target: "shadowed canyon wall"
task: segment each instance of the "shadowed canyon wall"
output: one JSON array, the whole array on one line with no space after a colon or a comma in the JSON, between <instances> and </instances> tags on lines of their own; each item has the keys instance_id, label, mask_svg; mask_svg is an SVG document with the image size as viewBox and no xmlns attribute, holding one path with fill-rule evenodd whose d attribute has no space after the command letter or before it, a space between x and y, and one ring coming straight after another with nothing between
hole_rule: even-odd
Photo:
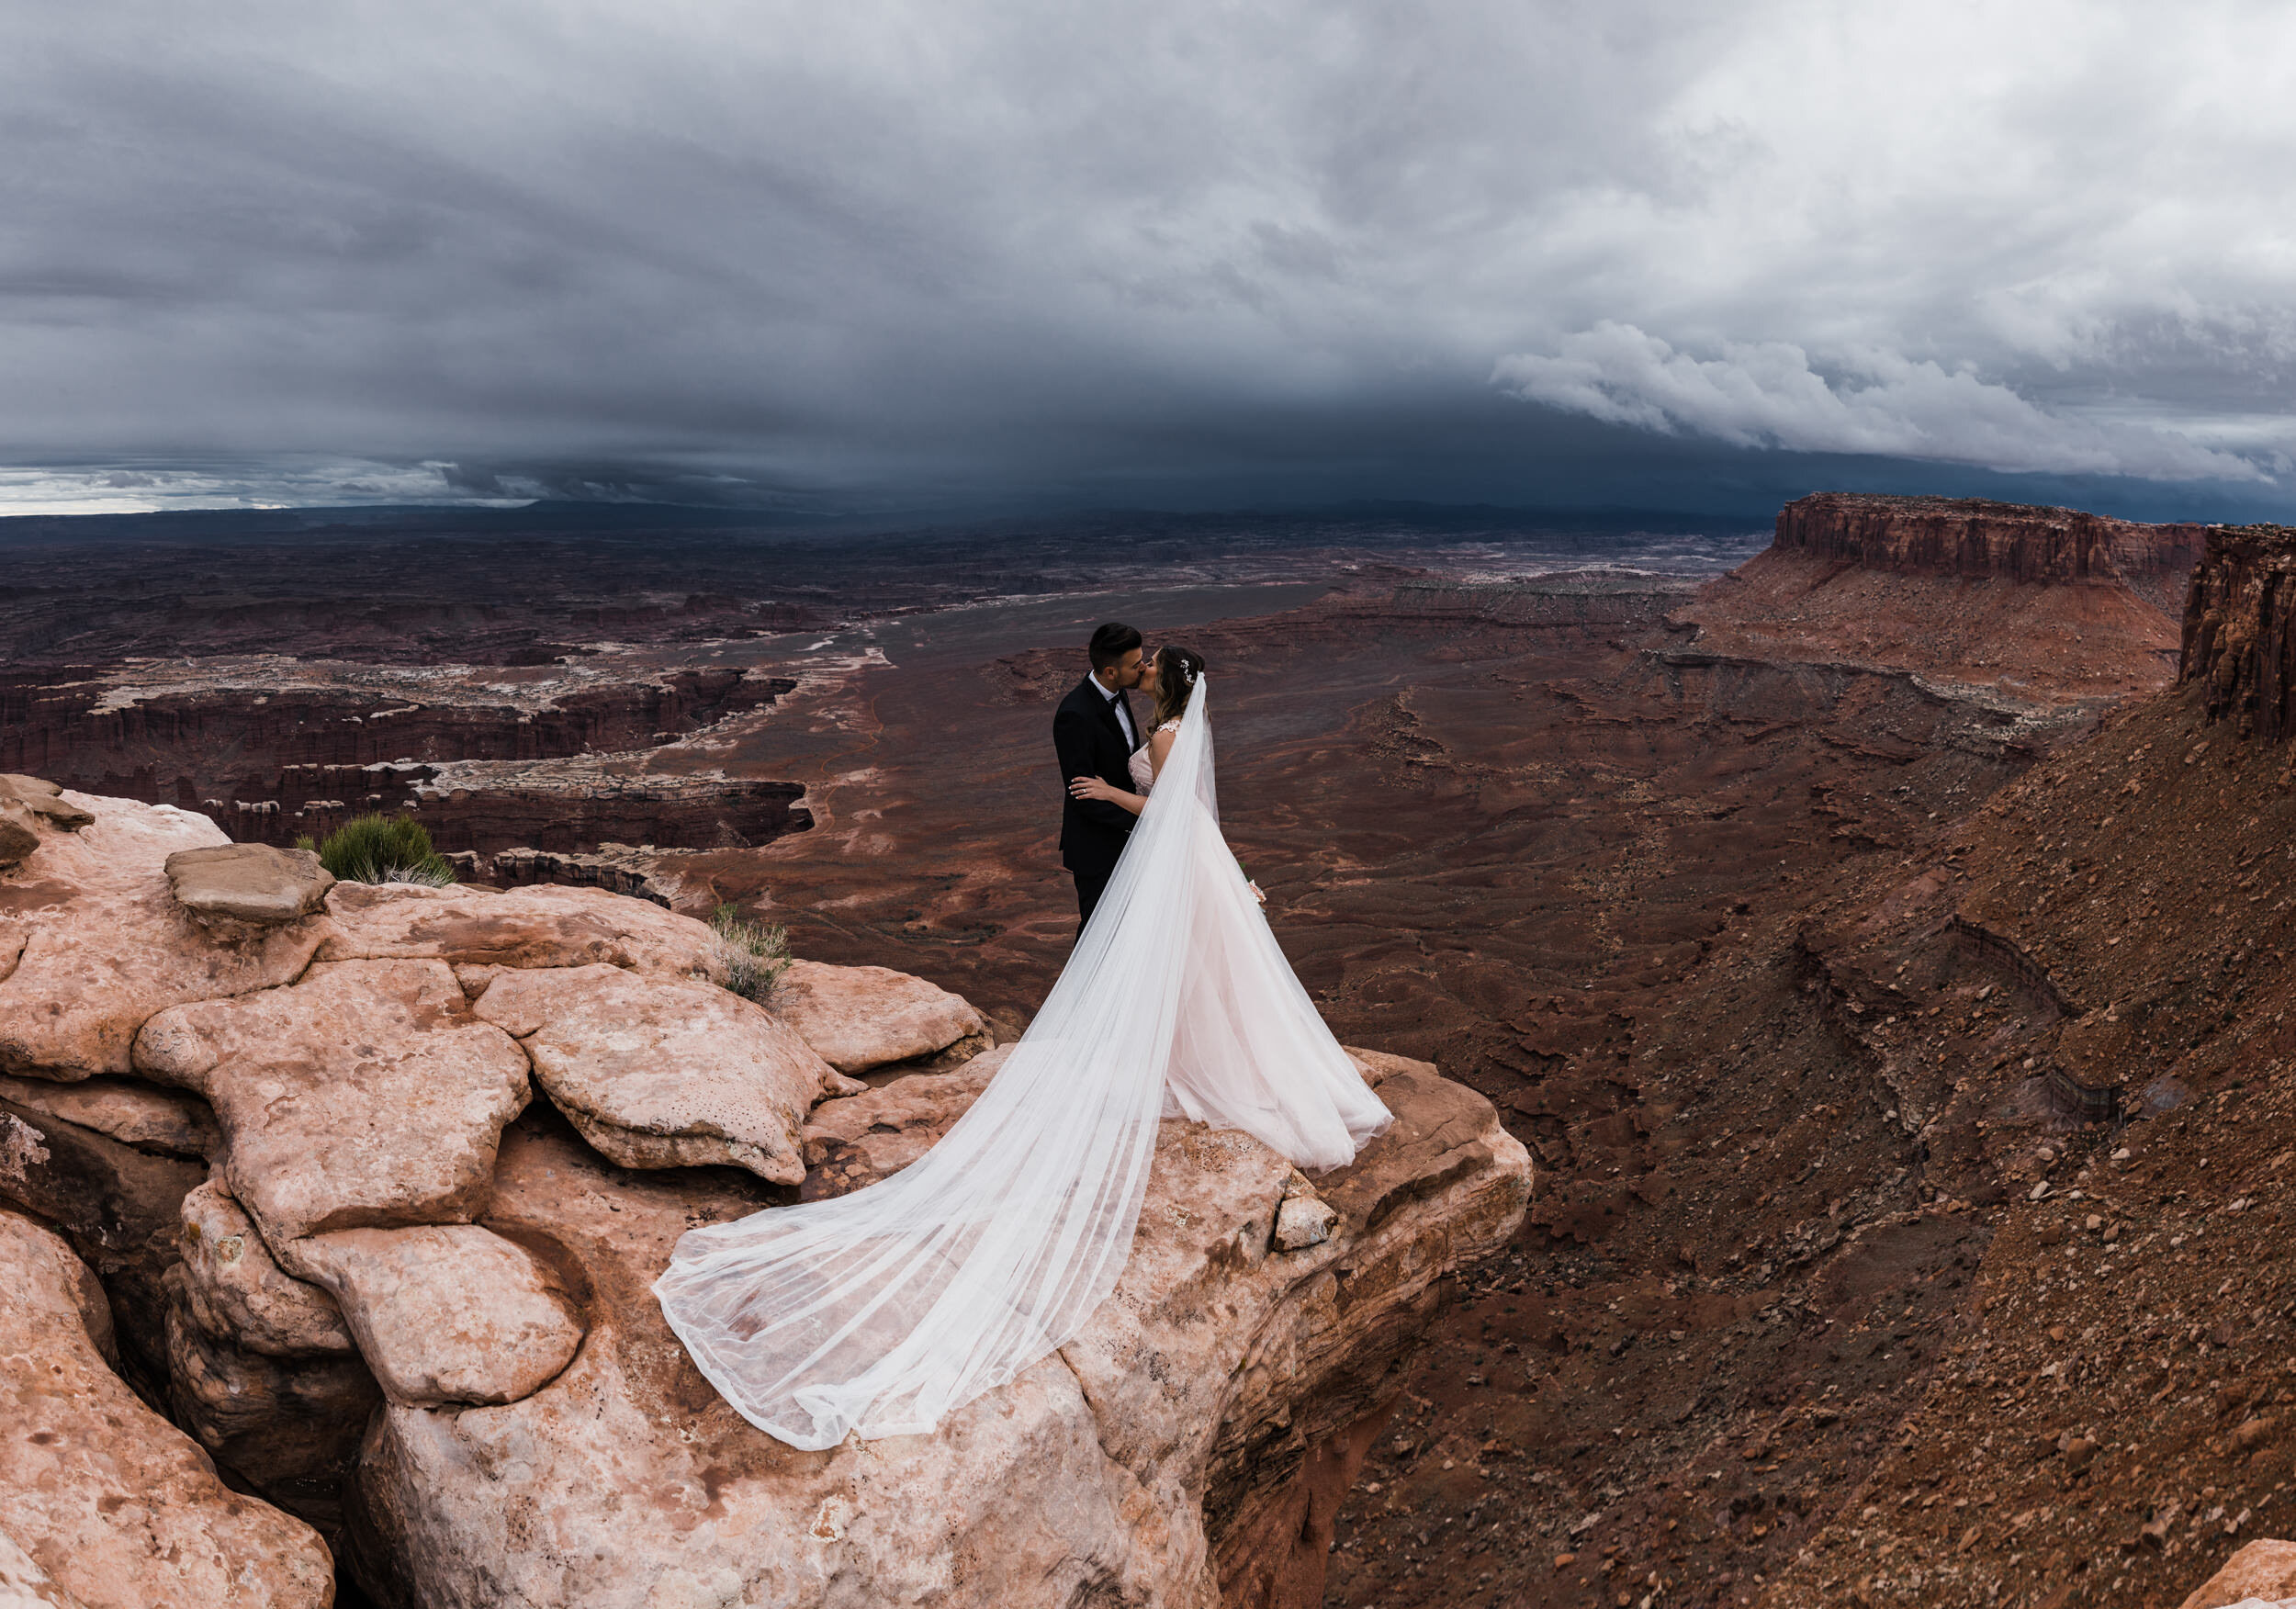
<instances>
[{"instance_id":1,"label":"shadowed canyon wall","mask_svg":"<svg viewBox=\"0 0 2296 1609\"><path fill-rule=\"evenodd\" d=\"M572 680L570 671L455 669L391 673L355 666L235 660L226 671L138 664L65 676L19 670L0 681L0 771L43 775L79 790L201 811L238 840L287 843L301 836L322 837L353 814L409 811L423 821L442 849L489 853L521 846L569 853L613 841L693 849L762 843L809 823L797 785L740 778L650 777L627 765L614 771L595 759L664 746L737 716L769 709L795 681L714 667Z\"/></svg>"},{"instance_id":2,"label":"shadowed canyon wall","mask_svg":"<svg viewBox=\"0 0 2296 1609\"><path fill-rule=\"evenodd\" d=\"M2251 731L2266 742L2279 741L2296 729L2296 636L2290 633L2290 616L2296 613L2296 532L2282 526L2256 526L2213 533L2209 554L2195 572L2185 615L2180 681L2200 683L2205 689L2209 718L2236 721L2244 736Z\"/></svg>"}]
</instances>

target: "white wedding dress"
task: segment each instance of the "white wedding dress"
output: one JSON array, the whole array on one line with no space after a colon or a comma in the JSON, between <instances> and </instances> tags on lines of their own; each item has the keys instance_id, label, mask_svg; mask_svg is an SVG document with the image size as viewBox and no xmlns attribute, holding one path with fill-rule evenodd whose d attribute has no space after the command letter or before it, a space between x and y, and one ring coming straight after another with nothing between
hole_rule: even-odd
<instances>
[{"instance_id":1,"label":"white wedding dress","mask_svg":"<svg viewBox=\"0 0 2296 1609\"><path fill-rule=\"evenodd\" d=\"M948 1412L1007 1382L1073 1336L1114 1288L1128 1255L1164 1116L1245 1131L1305 1168L1340 1166L1391 1120L1299 985L1219 828L1205 680L1199 677L1173 748L1107 889L1040 1014L975 1102L925 1156L891 1178L838 1198L778 1208L684 1234L655 1289L668 1321L710 1382L751 1423L796 1448L825 1449L845 1439L929 1433Z\"/></svg>"}]
</instances>

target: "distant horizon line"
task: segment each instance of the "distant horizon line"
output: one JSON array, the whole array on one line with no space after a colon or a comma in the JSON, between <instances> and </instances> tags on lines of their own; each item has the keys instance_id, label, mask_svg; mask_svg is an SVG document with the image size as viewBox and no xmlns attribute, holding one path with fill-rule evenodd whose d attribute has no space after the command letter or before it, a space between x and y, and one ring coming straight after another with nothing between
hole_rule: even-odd
<instances>
[{"instance_id":1,"label":"distant horizon line","mask_svg":"<svg viewBox=\"0 0 2296 1609\"><path fill-rule=\"evenodd\" d=\"M1390 498L1248 503L1199 509L1109 504L996 511L943 507L894 512L807 511L659 500L549 498L176 508L138 511L0 512L0 541L16 545L42 536L209 538L235 533L252 539L369 535L395 527L405 535L586 530L596 534L639 532L648 527L734 530L790 537L847 536L859 538L1131 524L1195 530L1244 523L1345 529L1376 523L1391 527L1386 534L1470 537L1474 535L1742 537L1767 534L1780 510L1803 497L1827 494L2069 511L2114 519L2130 518L2071 503L1941 493L1823 488L1768 504L1768 513L1746 508L1661 508L1624 503L1525 504ZM2201 517L2128 521L2133 523L2246 524Z\"/></svg>"},{"instance_id":2,"label":"distant horizon line","mask_svg":"<svg viewBox=\"0 0 2296 1609\"><path fill-rule=\"evenodd\" d=\"M129 534L238 526L252 534L301 534L410 523L431 528L467 523L511 529L540 523L621 529L649 524L748 529L777 533L866 535L1124 523L1199 527L1249 521L1291 525L1387 523L1429 533L1516 532L1539 534L1745 535L1770 525L1779 503L1758 514L1750 508L1660 508L1623 503L1522 504L1392 498L1245 503L1204 508L1088 503L990 510L928 506L902 511L807 511L676 501L544 499L241 505L129 511L0 510L0 533L15 538L40 529Z\"/></svg>"}]
</instances>

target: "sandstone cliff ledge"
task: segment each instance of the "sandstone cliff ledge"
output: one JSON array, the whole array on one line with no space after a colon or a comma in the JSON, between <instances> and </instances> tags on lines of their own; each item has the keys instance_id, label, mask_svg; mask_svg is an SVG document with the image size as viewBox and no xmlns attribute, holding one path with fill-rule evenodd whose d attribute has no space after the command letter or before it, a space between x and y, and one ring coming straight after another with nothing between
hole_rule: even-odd
<instances>
[{"instance_id":1,"label":"sandstone cliff ledge","mask_svg":"<svg viewBox=\"0 0 2296 1609\"><path fill-rule=\"evenodd\" d=\"M2061 507L2011 504L1988 500L1820 492L1786 504L1777 518L1774 543L1778 550L1908 574L1987 578L2023 582L2126 584L2163 605L2172 606L2204 546L2206 528L2194 523L2144 524Z\"/></svg>"},{"instance_id":2,"label":"sandstone cliff ledge","mask_svg":"<svg viewBox=\"0 0 2296 1609\"><path fill-rule=\"evenodd\" d=\"M81 1391L130 1399L98 1350L262 1502L200 1482L200 1453L152 1416L110 1412L108 1435L150 1440L196 1501L172 1515L175 1531L110 1536L101 1569L80 1537L104 1493L0 1463L0 1529L65 1603L147 1606L167 1562L140 1549L236 1562L236 1604L325 1603L310 1524L365 1590L385 1604L721 1605L828 1603L1304 1605L1319 1602L1332 1515L1453 1272L1505 1243L1525 1206L1529 1164L1486 1101L1419 1062L1360 1055L1399 1120L1355 1165L1310 1183L1246 1137L1166 1123L1134 1252L1118 1292L1072 1344L925 1436L798 1454L752 1429L715 1396L669 1333L647 1288L687 1227L865 1183L910 1161L978 1093L986 1030L962 1000L877 969L811 969L808 1009L783 1017L727 992L709 929L651 904L593 889L439 890L337 884L318 909L274 922L218 921L176 902L166 859L222 841L202 816L7 778L13 845L0 868L0 1198L57 1232L103 1282L103 1303L51 1237L32 1253L61 1335L79 1312ZM830 1063L935 1068L869 1088Z\"/></svg>"},{"instance_id":3,"label":"sandstone cliff ledge","mask_svg":"<svg viewBox=\"0 0 2296 1609\"><path fill-rule=\"evenodd\" d=\"M1772 546L1735 572L1710 583L1671 620L1697 653L1773 664L1791 660L1921 676L1941 697L1981 696L2038 712L2095 712L2123 697L2165 687L2174 675L2186 581L2204 546L2202 526L2144 525L2065 509L1961 499L1820 493L1790 503L1778 514Z\"/></svg>"}]
</instances>

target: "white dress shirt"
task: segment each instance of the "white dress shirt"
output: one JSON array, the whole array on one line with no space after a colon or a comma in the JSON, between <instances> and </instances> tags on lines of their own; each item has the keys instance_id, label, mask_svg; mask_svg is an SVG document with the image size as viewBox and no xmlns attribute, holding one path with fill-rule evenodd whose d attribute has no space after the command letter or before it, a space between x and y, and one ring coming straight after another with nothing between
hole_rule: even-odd
<instances>
[{"instance_id":1,"label":"white dress shirt","mask_svg":"<svg viewBox=\"0 0 2296 1609\"><path fill-rule=\"evenodd\" d=\"M1129 748L1137 749L1140 740L1131 714L1128 703L1121 695L1121 690L1111 689L1096 676L1092 680L1096 688L1112 705L1126 737Z\"/></svg>"}]
</instances>

